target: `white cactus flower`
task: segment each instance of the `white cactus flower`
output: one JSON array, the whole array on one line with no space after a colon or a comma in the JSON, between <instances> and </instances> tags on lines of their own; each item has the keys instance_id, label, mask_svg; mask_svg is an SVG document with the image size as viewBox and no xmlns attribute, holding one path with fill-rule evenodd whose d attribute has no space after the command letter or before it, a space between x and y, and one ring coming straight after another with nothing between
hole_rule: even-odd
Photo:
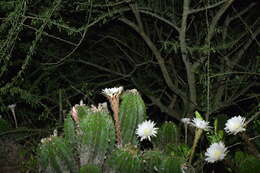
<instances>
[{"instance_id":1,"label":"white cactus flower","mask_svg":"<svg viewBox=\"0 0 260 173\"><path fill-rule=\"evenodd\" d=\"M191 119L189 118L183 118L182 117L181 122L185 124L190 124L191 123Z\"/></svg>"},{"instance_id":2,"label":"white cactus flower","mask_svg":"<svg viewBox=\"0 0 260 173\"><path fill-rule=\"evenodd\" d=\"M8 105L8 109L9 108L12 110L14 110L16 106L16 104L15 104Z\"/></svg>"},{"instance_id":3,"label":"white cactus flower","mask_svg":"<svg viewBox=\"0 0 260 173\"><path fill-rule=\"evenodd\" d=\"M224 130L225 128L225 130L228 134L232 134L236 135L238 133L247 130L243 127L245 127L245 118L240 116L237 116L233 117L226 122L225 126Z\"/></svg>"},{"instance_id":4,"label":"white cactus flower","mask_svg":"<svg viewBox=\"0 0 260 173\"><path fill-rule=\"evenodd\" d=\"M207 131L208 130L212 127L209 126L209 122L206 121L199 118L193 118L192 123L191 124L197 128L202 129Z\"/></svg>"},{"instance_id":5,"label":"white cactus flower","mask_svg":"<svg viewBox=\"0 0 260 173\"><path fill-rule=\"evenodd\" d=\"M223 142L217 142L219 143L214 143L210 145L210 146L207 150L205 154L206 158L205 160L210 163L213 163L217 161L223 160L227 153L228 152L226 147L225 146Z\"/></svg>"},{"instance_id":6,"label":"white cactus flower","mask_svg":"<svg viewBox=\"0 0 260 173\"><path fill-rule=\"evenodd\" d=\"M155 128L155 123L153 121L147 120L143 122L144 123L139 124L137 130L136 129L136 133L140 138L141 136L141 141L145 139L151 140L152 135L153 136L156 136L158 128Z\"/></svg>"},{"instance_id":7,"label":"white cactus flower","mask_svg":"<svg viewBox=\"0 0 260 173\"><path fill-rule=\"evenodd\" d=\"M103 89L102 92L105 96L110 97L116 96L120 94L121 94L122 90L123 92L123 88L121 85L121 87L107 88Z\"/></svg>"}]
</instances>

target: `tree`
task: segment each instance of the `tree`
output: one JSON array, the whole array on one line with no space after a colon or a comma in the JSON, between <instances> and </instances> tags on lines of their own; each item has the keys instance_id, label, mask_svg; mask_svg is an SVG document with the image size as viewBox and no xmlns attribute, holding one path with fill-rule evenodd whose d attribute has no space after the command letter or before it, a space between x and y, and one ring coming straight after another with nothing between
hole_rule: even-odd
<instances>
[{"instance_id":1,"label":"tree","mask_svg":"<svg viewBox=\"0 0 260 173\"><path fill-rule=\"evenodd\" d=\"M82 95L91 102L87 94L105 87L117 84L139 89L147 98L163 112L178 120L183 117L188 116L196 109L205 112L208 117L246 100L252 100L259 99L259 94L255 93L256 88L259 84L259 80L254 80L259 77L259 59L256 55L259 47L259 19L255 2L249 3L231 0L192 1L188 0L178 1L161 0L117 1L66 1L56 0L52 2L38 1L36 2L21 0L16 2L2 1L1 45L1 61L3 65L0 72L1 84L0 92L2 100L7 95L19 96L22 101L43 109L48 113L52 112L49 106L60 107L59 101L61 97L70 99L76 95ZM3 106L9 103L11 99L2 101ZM250 108L255 109L255 101ZM70 105L67 101L61 104Z\"/></svg>"}]
</instances>

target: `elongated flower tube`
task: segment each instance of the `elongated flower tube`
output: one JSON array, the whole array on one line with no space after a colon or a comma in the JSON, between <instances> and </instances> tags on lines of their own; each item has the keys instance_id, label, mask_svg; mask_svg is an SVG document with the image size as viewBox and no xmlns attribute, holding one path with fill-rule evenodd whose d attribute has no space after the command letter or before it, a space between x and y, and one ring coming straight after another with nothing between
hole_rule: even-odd
<instances>
[{"instance_id":1,"label":"elongated flower tube","mask_svg":"<svg viewBox=\"0 0 260 173\"><path fill-rule=\"evenodd\" d=\"M237 116L233 117L227 121L226 125L225 123L225 129L224 127L225 131L229 134L233 134L236 135L237 133L242 132L246 130L244 127L245 127L245 118L240 116Z\"/></svg>"},{"instance_id":2,"label":"elongated flower tube","mask_svg":"<svg viewBox=\"0 0 260 173\"><path fill-rule=\"evenodd\" d=\"M192 122L190 124L194 126L195 128L196 126L195 137L193 143L192 149L189 159L189 164L192 164L192 160L195 152L196 147L203 132L204 131L208 131L211 127L209 126L209 122L206 121L200 118L193 118Z\"/></svg>"},{"instance_id":3,"label":"elongated flower tube","mask_svg":"<svg viewBox=\"0 0 260 173\"><path fill-rule=\"evenodd\" d=\"M107 88L103 89L102 92L108 99L111 105L112 110L114 114L113 113L115 123L116 133L117 143L119 147L122 145L121 129L121 125L119 119L119 97L123 90L123 89L122 85L121 87Z\"/></svg>"},{"instance_id":4,"label":"elongated flower tube","mask_svg":"<svg viewBox=\"0 0 260 173\"><path fill-rule=\"evenodd\" d=\"M224 144L223 142L217 142L219 143L214 143L210 145L210 146L207 150L205 154L206 158L205 160L210 163L213 163L217 161L223 160L227 153L227 149Z\"/></svg>"},{"instance_id":5,"label":"elongated flower tube","mask_svg":"<svg viewBox=\"0 0 260 173\"><path fill-rule=\"evenodd\" d=\"M143 122L144 123L139 124L137 130L136 129L136 133L141 139L141 141L145 139L148 139L150 141L152 136L156 136L158 128L155 127L155 123L153 121L147 120Z\"/></svg>"}]
</instances>

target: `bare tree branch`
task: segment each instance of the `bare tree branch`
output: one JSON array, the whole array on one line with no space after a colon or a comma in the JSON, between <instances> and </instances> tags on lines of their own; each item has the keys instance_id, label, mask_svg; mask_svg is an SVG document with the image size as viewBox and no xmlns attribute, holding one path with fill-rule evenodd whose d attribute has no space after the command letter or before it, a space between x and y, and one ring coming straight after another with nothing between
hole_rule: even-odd
<instances>
[{"instance_id":1,"label":"bare tree branch","mask_svg":"<svg viewBox=\"0 0 260 173\"><path fill-rule=\"evenodd\" d=\"M228 27L232 21L233 21L246 13L253 7L255 6L255 3L251 3L248 7L238 13L234 16L230 17L227 17L224 24L223 35L223 37L224 41L227 37L228 33L228 28L230 27Z\"/></svg>"},{"instance_id":2,"label":"bare tree branch","mask_svg":"<svg viewBox=\"0 0 260 173\"><path fill-rule=\"evenodd\" d=\"M209 9L214 8L226 2L227 1L231 1L229 0L224 0L220 1L214 4L210 5L209 5L205 7L194 9L189 10L189 14L196 13L202 11L208 10Z\"/></svg>"},{"instance_id":3,"label":"bare tree branch","mask_svg":"<svg viewBox=\"0 0 260 173\"><path fill-rule=\"evenodd\" d=\"M147 35L142 31L140 29L137 25L125 18L120 18L119 20L126 24L136 31L143 39L146 43L147 45L151 50L155 56L155 57L157 60L163 75L165 81L171 90L179 96L184 100L185 100L185 93L183 92L178 88L174 85L168 71L163 58L161 56L160 52L153 43Z\"/></svg>"},{"instance_id":4,"label":"bare tree branch","mask_svg":"<svg viewBox=\"0 0 260 173\"><path fill-rule=\"evenodd\" d=\"M208 33L205 39L205 41L206 45L210 45L210 42L215 33L215 30L218 22L221 17L228 8L233 2L235 0L228 0L224 5L216 14L213 18L208 30ZM196 69L197 69L200 64L206 60L207 56L203 56L195 63L194 63L192 68L195 70Z\"/></svg>"},{"instance_id":5,"label":"bare tree branch","mask_svg":"<svg viewBox=\"0 0 260 173\"><path fill-rule=\"evenodd\" d=\"M195 75L193 70L192 72L192 65L188 57L188 54L186 40L187 19L188 18L189 10L190 0L184 0L183 9L181 26L179 38L180 42L181 49L182 59L185 65L186 72L188 83L189 88L190 100L194 105L191 106L197 105L197 100L195 82ZM187 108L192 110L194 108Z\"/></svg>"},{"instance_id":6,"label":"bare tree branch","mask_svg":"<svg viewBox=\"0 0 260 173\"><path fill-rule=\"evenodd\" d=\"M180 28L170 21L160 16L155 13L151 12L147 10L140 9L139 11L142 13L146 14L158 19L163 22L167 24L173 28L177 31L179 32L180 30Z\"/></svg>"},{"instance_id":7,"label":"bare tree branch","mask_svg":"<svg viewBox=\"0 0 260 173\"><path fill-rule=\"evenodd\" d=\"M139 88L137 89L143 92L141 93L144 93L155 105L159 107L161 111L166 113L172 117L180 121L181 119L181 114L176 110L172 109L169 107L165 106L165 104L160 101L160 98L157 98L153 96L142 88L145 88L141 86L132 78L133 83Z\"/></svg>"}]
</instances>

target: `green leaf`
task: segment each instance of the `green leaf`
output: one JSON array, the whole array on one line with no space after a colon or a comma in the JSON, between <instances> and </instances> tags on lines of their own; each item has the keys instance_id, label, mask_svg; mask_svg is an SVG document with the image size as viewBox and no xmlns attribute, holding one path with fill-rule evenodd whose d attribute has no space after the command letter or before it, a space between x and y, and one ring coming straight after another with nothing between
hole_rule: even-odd
<instances>
[{"instance_id":1,"label":"green leaf","mask_svg":"<svg viewBox=\"0 0 260 173\"><path fill-rule=\"evenodd\" d=\"M199 112L197 111L195 111L195 117L203 120L203 118Z\"/></svg>"},{"instance_id":2,"label":"green leaf","mask_svg":"<svg viewBox=\"0 0 260 173\"><path fill-rule=\"evenodd\" d=\"M216 133L212 134L208 134L207 137L211 144L212 143L223 141L224 133L224 131L222 130L217 131Z\"/></svg>"},{"instance_id":3,"label":"green leaf","mask_svg":"<svg viewBox=\"0 0 260 173\"><path fill-rule=\"evenodd\" d=\"M171 155L179 158L185 158L187 160L189 155L191 151L191 148L189 147L185 144L181 144L177 146L176 145L172 147L172 151Z\"/></svg>"}]
</instances>

